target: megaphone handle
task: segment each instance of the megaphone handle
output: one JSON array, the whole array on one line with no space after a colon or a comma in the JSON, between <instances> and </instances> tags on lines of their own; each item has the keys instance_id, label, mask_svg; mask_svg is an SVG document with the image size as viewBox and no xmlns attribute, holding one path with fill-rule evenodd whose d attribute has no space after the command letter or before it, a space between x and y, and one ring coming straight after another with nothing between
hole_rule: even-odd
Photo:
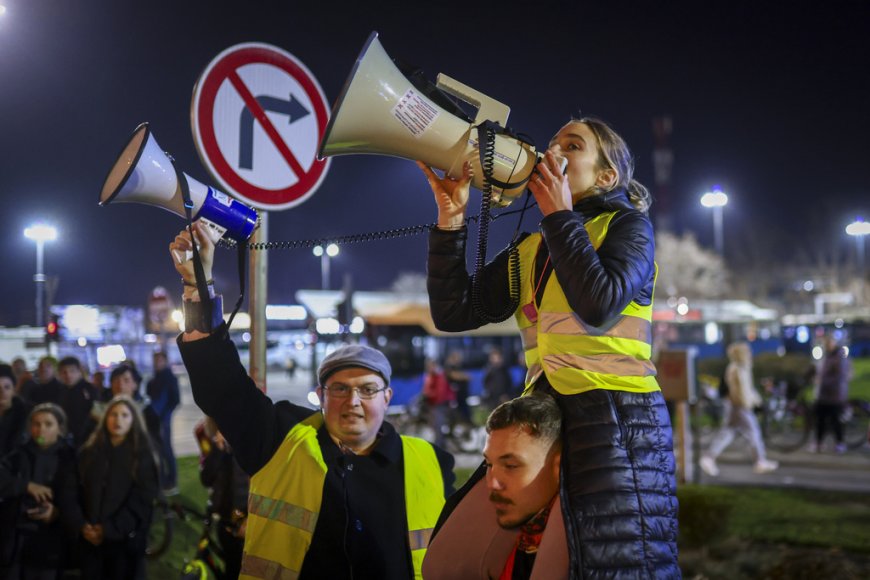
<instances>
[{"instance_id":1,"label":"megaphone handle","mask_svg":"<svg viewBox=\"0 0 870 580\"><path fill-rule=\"evenodd\" d=\"M192 220L192 212L193 204L191 200L189 188L187 180L175 162L174 158L167 153L167 157L172 165L175 172L178 186L180 188L189 232L191 237L191 244L193 253L194 271L195 280L201 303L202 308L206 309L206 320L213 320L213 315L214 302L211 298L208 289L205 275L194 234Z\"/></svg>"}]
</instances>

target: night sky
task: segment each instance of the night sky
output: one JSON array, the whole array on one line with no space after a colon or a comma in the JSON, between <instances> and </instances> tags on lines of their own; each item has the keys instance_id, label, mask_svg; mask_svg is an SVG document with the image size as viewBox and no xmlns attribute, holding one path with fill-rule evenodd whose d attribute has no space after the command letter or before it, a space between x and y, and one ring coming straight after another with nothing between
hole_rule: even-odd
<instances>
[{"instance_id":1,"label":"night sky","mask_svg":"<svg viewBox=\"0 0 870 580\"><path fill-rule=\"evenodd\" d=\"M292 53L314 73L332 105L369 33L375 30L389 55L421 66L432 80L441 71L511 106L509 125L543 143L577 111L606 119L625 137L636 155L638 180L652 186L653 117L672 116L673 179L669 196L653 207L655 221L665 218L679 231L694 231L703 245L712 245L712 218L697 199L717 183L731 196L725 215L726 256L737 269L760 247L772 267L826 250L847 258L854 245L842 229L858 215L870 216L870 79L870 4L858 2L792 3L691 2L460 2L394 3L170 1L110 2L103 0L0 0L7 10L0 18L0 240L3 250L0 326L33 323L35 248L21 233L28 224L41 219L58 226L61 240L46 246L46 274L59 277L55 304L144 304L151 289L161 284L180 296L180 285L165 248L184 223L166 211L137 205L96 205L103 179L129 135L141 121L149 121L162 147L173 153L185 173L214 185L197 154L189 125L193 84L213 57L234 44L252 41L271 43ZM371 232L434 221L436 211L426 182L412 162L384 157L334 157L328 176L314 196L294 209L270 214L270 239L297 240ZM333 264L333 288L350 272L357 290L387 289L401 271L424 272L426 237L418 236L343 247ZM270 252L269 302L293 303L296 289L320 287L320 262L307 249ZM237 290L234 253L220 250L216 280L232 304ZM492 226L491 254L510 237L516 222L508 218ZM534 210L525 220L526 229L533 229L540 216Z\"/></svg>"}]
</instances>

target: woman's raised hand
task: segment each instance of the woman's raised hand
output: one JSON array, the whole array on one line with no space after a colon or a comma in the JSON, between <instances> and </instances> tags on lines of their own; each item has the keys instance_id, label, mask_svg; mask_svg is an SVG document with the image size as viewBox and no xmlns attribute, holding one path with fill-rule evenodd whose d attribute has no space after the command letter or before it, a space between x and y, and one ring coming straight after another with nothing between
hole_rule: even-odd
<instances>
[{"instance_id":1,"label":"woman's raised hand","mask_svg":"<svg viewBox=\"0 0 870 580\"><path fill-rule=\"evenodd\" d=\"M541 162L537 165L533 176L529 181L528 188L532 193L543 215L547 216L556 211L572 209L573 205L571 192L567 177L563 173L560 158L551 150L547 150Z\"/></svg>"},{"instance_id":2,"label":"woman's raised hand","mask_svg":"<svg viewBox=\"0 0 870 580\"><path fill-rule=\"evenodd\" d=\"M440 177L428 166L417 160L417 164L425 174L433 192L438 209L438 229L454 230L461 228L464 224L466 210L469 197L470 183L473 176L470 162L463 163L463 176L459 179L454 179L448 176Z\"/></svg>"}]
</instances>

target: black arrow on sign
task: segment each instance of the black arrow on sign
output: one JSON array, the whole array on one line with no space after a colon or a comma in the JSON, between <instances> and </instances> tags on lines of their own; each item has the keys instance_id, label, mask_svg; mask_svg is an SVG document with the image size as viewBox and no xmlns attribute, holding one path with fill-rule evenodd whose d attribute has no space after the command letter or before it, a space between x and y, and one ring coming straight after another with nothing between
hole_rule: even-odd
<instances>
[{"instance_id":1,"label":"black arrow on sign","mask_svg":"<svg viewBox=\"0 0 870 580\"><path fill-rule=\"evenodd\" d=\"M289 125L311 113L296 99L294 95L290 94L290 100L282 100L278 98L269 96L260 96L255 98L264 111L269 111L287 115ZM239 159L239 168L253 169L253 138L254 116L248 107L244 107L240 116Z\"/></svg>"}]
</instances>

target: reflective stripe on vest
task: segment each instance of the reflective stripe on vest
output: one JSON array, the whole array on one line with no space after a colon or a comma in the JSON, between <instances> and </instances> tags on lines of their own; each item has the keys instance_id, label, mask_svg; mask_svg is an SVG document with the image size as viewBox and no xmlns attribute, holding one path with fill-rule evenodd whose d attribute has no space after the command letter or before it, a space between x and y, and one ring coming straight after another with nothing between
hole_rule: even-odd
<instances>
[{"instance_id":1,"label":"reflective stripe on vest","mask_svg":"<svg viewBox=\"0 0 870 580\"><path fill-rule=\"evenodd\" d=\"M252 477L244 552L240 579L266 578L278 580L293 580L298 577L311 542L319 513L327 468L317 438L317 432L323 422L321 414L316 413L291 429L271 460ZM408 544L416 578L421 578L421 564L433 529L444 503L443 477L433 447L423 440L402 436Z\"/></svg>"},{"instance_id":2,"label":"reflective stripe on vest","mask_svg":"<svg viewBox=\"0 0 870 580\"><path fill-rule=\"evenodd\" d=\"M532 234L520 244L520 268L522 284L520 306L515 314L522 338L528 370L525 383L528 391L543 372L554 389L563 394L575 394L596 388L640 392L660 390L655 377L656 371L651 359L652 304L645 306L632 301L620 314L600 327L591 326L583 321L571 308L555 275L549 276L545 283L543 297L534 323L528 319L522 307L535 300L533 280L536 258L541 241L541 234ZM609 224L616 211L598 215L584 224L593 246L597 250L605 238Z\"/></svg>"}]
</instances>

